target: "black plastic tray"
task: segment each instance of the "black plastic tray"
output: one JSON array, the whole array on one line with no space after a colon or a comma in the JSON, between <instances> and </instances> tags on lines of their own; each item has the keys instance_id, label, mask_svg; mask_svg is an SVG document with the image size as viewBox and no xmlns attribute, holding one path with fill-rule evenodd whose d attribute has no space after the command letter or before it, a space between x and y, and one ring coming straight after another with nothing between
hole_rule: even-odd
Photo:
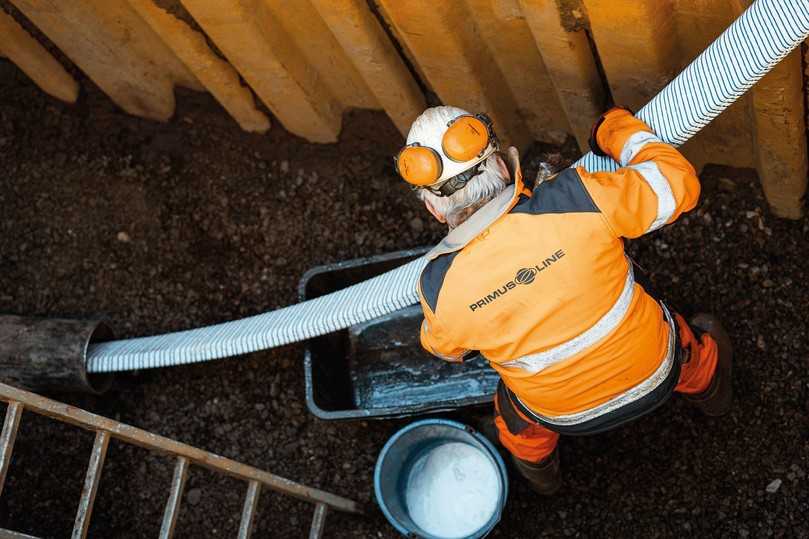
<instances>
[{"instance_id":1,"label":"black plastic tray","mask_svg":"<svg viewBox=\"0 0 809 539\"><path fill-rule=\"evenodd\" d=\"M305 377L307 406L316 417L329 420L364 419L403 417L488 403L492 401L499 377L481 356L459 365L447 363L426 353L419 344L419 329L423 317L420 306L415 305L345 330L308 340L305 345ZM423 255L428 249L422 248L316 267L306 272L299 285L300 300L311 299L346 287L393 269Z\"/></svg>"}]
</instances>

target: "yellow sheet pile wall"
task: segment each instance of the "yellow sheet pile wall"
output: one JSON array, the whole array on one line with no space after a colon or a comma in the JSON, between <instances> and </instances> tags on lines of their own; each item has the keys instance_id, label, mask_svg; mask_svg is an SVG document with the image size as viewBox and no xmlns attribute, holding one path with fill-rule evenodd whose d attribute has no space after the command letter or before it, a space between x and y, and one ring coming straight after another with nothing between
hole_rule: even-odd
<instances>
[{"instance_id":1,"label":"yellow sheet pile wall","mask_svg":"<svg viewBox=\"0 0 809 539\"><path fill-rule=\"evenodd\" d=\"M81 89L68 72L23 26L33 24L126 112L164 122L171 118L175 107L174 86L210 92L243 129L263 134L271 125L267 109L286 129L313 142L330 143L339 137L343 112L350 108L383 109L403 134L425 105L427 91L443 102L491 114L504 141L522 147L534 140L561 142L571 134L584 149L590 125L610 100L638 109L722 31L750 2L745 0L353 0L0 0L0 56L11 60L50 96L73 103ZM774 211L783 217L800 217L807 173L805 94L801 52L797 51L683 148L698 167L708 163L757 168Z\"/></svg>"}]
</instances>

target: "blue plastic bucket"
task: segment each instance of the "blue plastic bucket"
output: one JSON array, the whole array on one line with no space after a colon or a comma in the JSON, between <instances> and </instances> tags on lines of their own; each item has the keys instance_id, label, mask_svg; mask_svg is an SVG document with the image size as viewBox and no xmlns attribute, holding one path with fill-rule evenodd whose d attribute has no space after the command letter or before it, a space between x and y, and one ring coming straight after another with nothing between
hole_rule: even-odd
<instances>
[{"instance_id":1,"label":"blue plastic bucket","mask_svg":"<svg viewBox=\"0 0 809 539\"><path fill-rule=\"evenodd\" d=\"M499 486L499 494L496 503L495 510L486 523L473 532L464 536L470 538L480 538L486 536L499 521L508 496L508 478L505 464L495 448L485 437L470 427L458 422L442 419L425 419L411 424L400 430L390 438L381 451L377 460L374 477L376 499L383 513L394 528L407 537L421 537L429 539L444 539L448 536L433 535L426 531L415 522L408 507L406 491L412 471L424 461L423 457L442 445L460 442L472 447L486 458L478 460L492 465L492 470L486 470L486 474L495 473Z\"/></svg>"}]
</instances>

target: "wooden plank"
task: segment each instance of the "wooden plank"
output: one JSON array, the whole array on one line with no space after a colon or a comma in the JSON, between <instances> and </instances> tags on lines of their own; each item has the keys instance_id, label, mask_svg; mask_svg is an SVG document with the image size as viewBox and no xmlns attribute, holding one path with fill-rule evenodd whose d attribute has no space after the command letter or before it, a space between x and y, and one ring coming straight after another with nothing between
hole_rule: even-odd
<instances>
[{"instance_id":1,"label":"wooden plank","mask_svg":"<svg viewBox=\"0 0 809 539\"><path fill-rule=\"evenodd\" d=\"M10 463L14 445L20 422L23 411L23 405L18 402L9 402L0 439L0 494L2 494L5 480Z\"/></svg>"},{"instance_id":2,"label":"wooden plank","mask_svg":"<svg viewBox=\"0 0 809 539\"><path fill-rule=\"evenodd\" d=\"M570 124L560 103L552 81L528 24L516 0L464 0L468 11L475 22L479 33L478 39L490 50L492 59L502 74L502 82L518 108L517 112L533 139L559 144L563 143L571 132Z\"/></svg>"},{"instance_id":3,"label":"wooden plank","mask_svg":"<svg viewBox=\"0 0 809 539\"><path fill-rule=\"evenodd\" d=\"M0 539L41 539L34 536L10 530L4 528L0 528Z\"/></svg>"},{"instance_id":4,"label":"wooden plank","mask_svg":"<svg viewBox=\"0 0 809 539\"><path fill-rule=\"evenodd\" d=\"M87 533L94 503L103 467L110 438L110 433L103 431L97 431L95 440L90 459L71 537L74 539L84 539Z\"/></svg>"},{"instance_id":5,"label":"wooden plank","mask_svg":"<svg viewBox=\"0 0 809 539\"><path fill-rule=\"evenodd\" d=\"M173 115L175 107L174 85L178 84L193 89L204 90L197 80L153 31L134 11L125 0L82 1L24 0L10 0L14 5L41 30L117 104L128 113L165 122Z\"/></svg>"},{"instance_id":6,"label":"wooden plank","mask_svg":"<svg viewBox=\"0 0 809 539\"><path fill-rule=\"evenodd\" d=\"M533 36L555 90L556 94L582 152L589 151L589 142L590 131L594 122L607 107L607 94L600 76L594 55L584 29L566 29L563 23L557 2L553 0L520 0L520 7Z\"/></svg>"},{"instance_id":7,"label":"wooden plank","mask_svg":"<svg viewBox=\"0 0 809 539\"><path fill-rule=\"evenodd\" d=\"M252 534L254 526L254 518L259 499L261 486L257 481L250 481L243 506L238 535L238 539L249 539Z\"/></svg>"},{"instance_id":8,"label":"wooden plank","mask_svg":"<svg viewBox=\"0 0 809 539\"><path fill-rule=\"evenodd\" d=\"M248 2L240 0L182 0L183 5L252 88L256 94L288 130L313 142L335 142L339 135L344 107L335 96L317 71L312 68L282 24L269 9L260 2Z\"/></svg>"},{"instance_id":9,"label":"wooden plank","mask_svg":"<svg viewBox=\"0 0 809 539\"><path fill-rule=\"evenodd\" d=\"M318 504L315 509L312 522L310 529L309 539L320 539L323 535L325 527L325 522L329 508L323 504Z\"/></svg>"},{"instance_id":10,"label":"wooden plank","mask_svg":"<svg viewBox=\"0 0 809 539\"><path fill-rule=\"evenodd\" d=\"M151 0L127 0L138 14L155 32L239 124L245 131L263 133L270 129L270 121L264 113L257 109L251 91L241 83L238 73L230 64L217 56L208 45L205 36L157 5Z\"/></svg>"},{"instance_id":11,"label":"wooden plank","mask_svg":"<svg viewBox=\"0 0 809 539\"><path fill-rule=\"evenodd\" d=\"M666 85L679 71L679 55L672 0L635 0L631 2L616 2L612 0L583 0L589 20L592 33L615 103L637 110L644 105Z\"/></svg>"},{"instance_id":12,"label":"wooden plank","mask_svg":"<svg viewBox=\"0 0 809 539\"><path fill-rule=\"evenodd\" d=\"M15 21L10 15L0 9L0 53L8 58L13 62L44 91L50 95L68 103L74 103L78 97L79 87L78 83L50 53Z\"/></svg>"},{"instance_id":13,"label":"wooden plank","mask_svg":"<svg viewBox=\"0 0 809 539\"><path fill-rule=\"evenodd\" d=\"M776 66L752 88L753 138L758 174L772 212L780 217L798 219L804 215L803 204L807 188L807 147L801 51L796 49Z\"/></svg>"},{"instance_id":14,"label":"wooden plank","mask_svg":"<svg viewBox=\"0 0 809 539\"><path fill-rule=\"evenodd\" d=\"M188 471L189 463L188 459L184 457L177 457L174 470L170 494L165 507L163 519L159 535L160 539L170 539L173 535L179 514L180 506Z\"/></svg>"},{"instance_id":15,"label":"wooden plank","mask_svg":"<svg viewBox=\"0 0 809 539\"><path fill-rule=\"evenodd\" d=\"M377 20L369 9L366 0L312 0L313 5L323 19L378 101L403 135L407 134L411 124L426 107L423 94L392 43Z\"/></svg>"},{"instance_id":16,"label":"wooden plank","mask_svg":"<svg viewBox=\"0 0 809 539\"><path fill-rule=\"evenodd\" d=\"M506 145L513 145L524 150L533 138L501 69L495 59L492 51L484 39L473 14L464 0L414 0L403 2L396 0L379 0L379 4L399 40L411 55L411 59L422 77L446 104L460 107L474 113L487 112L493 119L497 133ZM512 51L518 55L522 51Z\"/></svg>"}]
</instances>

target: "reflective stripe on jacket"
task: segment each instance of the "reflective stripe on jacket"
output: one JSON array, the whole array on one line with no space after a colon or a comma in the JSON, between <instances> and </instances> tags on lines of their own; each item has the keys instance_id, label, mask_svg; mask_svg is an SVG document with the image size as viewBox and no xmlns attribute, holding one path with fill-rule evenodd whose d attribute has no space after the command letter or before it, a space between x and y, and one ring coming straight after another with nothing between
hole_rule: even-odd
<instances>
[{"instance_id":1,"label":"reflective stripe on jacket","mask_svg":"<svg viewBox=\"0 0 809 539\"><path fill-rule=\"evenodd\" d=\"M423 347L444 359L458 359L470 350L480 350L521 402L552 425L581 422L649 393L670 369L673 360L671 319L634 279L631 265L624 253L622 237L634 238L659 228L695 206L701 189L693 167L676 149L659 141L646 124L618 108L607 114L597 133L599 146L624 167L615 172L588 173L584 168L567 169L529 191L524 187L518 163L513 163L515 186L489 203L453 231L429 255L431 260L421 275L419 293L425 316L421 334ZM516 161L516 150L510 149L509 159Z\"/></svg>"}]
</instances>

